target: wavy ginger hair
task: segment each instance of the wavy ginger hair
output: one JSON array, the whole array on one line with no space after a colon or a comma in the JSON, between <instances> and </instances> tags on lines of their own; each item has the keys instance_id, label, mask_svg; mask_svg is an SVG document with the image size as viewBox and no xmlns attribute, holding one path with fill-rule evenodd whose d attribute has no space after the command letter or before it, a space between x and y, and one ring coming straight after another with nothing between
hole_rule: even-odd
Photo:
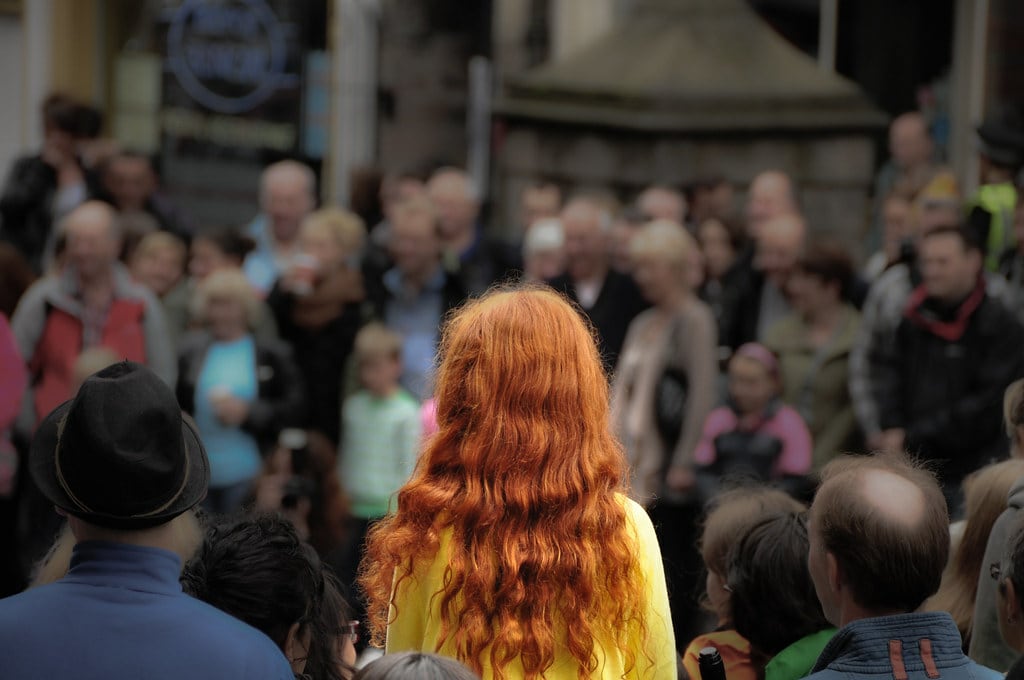
<instances>
[{"instance_id":1,"label":"wavy ginger hair","mask_svg":"<svg viewBox=\"0 0 1024 680\"><path fill-rule=\"evenodd\" d=\"M428 442L412 479L399 491L397 513L381 521L371 533L360 579L368 598L371 629L378 644L385 634L393 592L414 573L418 563L436 558L441 531L452 531L446 576L438 591L443 629L437 649L452 642L460 659L480 674L486 652L495 678L506 678L505 667L518 657L528 678L537 678L554 662L556 649L566 649L578 663L580 678L590 677L598 665L595 639L612 640L632 668L638 653L626 644L629 625L637 625L646 639L645 597L634 538L621 498L626 470L622 450L610 431L608 386L592 334L576 310L550 289L497 290L461 309L447 324L442 340L436 390L438 433Z\"/></svg>"}]
</instances>

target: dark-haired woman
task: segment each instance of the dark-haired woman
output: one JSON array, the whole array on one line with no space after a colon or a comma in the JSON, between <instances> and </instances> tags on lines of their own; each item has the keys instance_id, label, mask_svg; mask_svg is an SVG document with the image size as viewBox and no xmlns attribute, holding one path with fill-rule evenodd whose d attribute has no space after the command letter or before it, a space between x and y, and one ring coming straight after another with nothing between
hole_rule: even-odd
<instances>
[{"instance_id":1,"label":"dark-haired woman","mask_svg":"<svg viewBox=\"0 0 1024 680\"><path fill-rule=\"evenodd\" d=\"M343 680L350 677L355 657L354 638L359 623L348 620L348 609L334 579L321 563L313 548L301 540L290 522L277 515L255 515L223 518L208 527L205 538L197 553L185 566L181 579L185 591L260 630L276 643L288 659L296 676L327 680Z\"/></svg>"},{"instance_id":2,"label":"dark-haired woman","mask_svg":"<svg viewBox=\"0 0 1024 680\"><path fill-rule=\"evenodd\" d=\"M783 401L798 411L810 430L813 442L812 467L817 471L839 453L859 450L861 442L849 390L849 357L860 323L860 315L848 301L848 290L853 277L852 263L845 251L836 244L824 243L810 246L798 262L788 287L794 312L781 320L769 330L764 343L779 357Z\"/></svg>"}]
</instances>

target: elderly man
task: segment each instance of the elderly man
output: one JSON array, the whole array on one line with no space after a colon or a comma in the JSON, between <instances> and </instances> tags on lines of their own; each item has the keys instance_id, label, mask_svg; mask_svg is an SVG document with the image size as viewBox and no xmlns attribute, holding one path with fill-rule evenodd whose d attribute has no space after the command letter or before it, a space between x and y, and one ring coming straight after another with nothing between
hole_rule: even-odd
<instances>
[{"instance_id":1,"label":"elderly man","mask_svg":"<svg viewBox=\"0 0 1024 680\"><path fill-rule=\"evenodd\" d=\"M590 197L578 197L569 201L562 213L562 222L564 237L564 250L567 266L566 273L548 282L579 305L597 330L602 358L605 366L609 371L614 368L629 325L633 318L647 306L639 290L630 276L612 270L609 237L611 219L606 210Z\"/></svg>"},{"instance_id":2,"label":"elderly man","mask_svg":"<svg viewBox=\"0 0 1024 680\"><path fill-rule=\"evenodd\" d=\"M295 161L287 160L270 165L263 171L260 182L260 204L261 212L247 227L248 234L257 241L257 248L249 254L244 263L244 272L255 289L263 294L268 293L277 279L293 265L293 259L298 253L298 235L302 221L316 208L316 176L308 166Z\"/></svg>"},{"instance_id":3,"label":"elderly man","mask_svg":"<svg viewBox=\"0 0 1024 680\"><path fill-rule=\"evenodd\" d=\"M4 677L89 680L122 677L216 679L232 678L290 680L293 675L287 659L268 637L238 620L182 592L179 582L181 567L201 538L201 530L190 510L204 498L209 480L209 462L194 425L183 417L172 390L144 366L123 361L87 379L75 399L62 404L45 418L33 443L29 460L31 475L48 500L65 516L76 541L67 576L55 582L0 601L0 651Z\"/></svg>"},{"instance_id":4,"label":"elderly man","mask_svg":"<svg viewBox=\"0 0 1024 680\"><path fill-rule=\"evenodd\" d=\"M640 213L647 221L656 220L666 220L681 224L685 223L687 207L686 200L682 193L670 187L662 185L653 185L646 188L637 198L637 208Z\"/></svg>"},{"instance_id":5,"label":"elderly man","mask_svg":"<svg viewBox=\"0 0 1024 680\"><path fill-rule=\"evenodd\" d=\"M948 612L919 612L920 606L938 590L949 551L949 527L943 494L931 474L896 455L839 459L827 466L810 512L808 565L825 617L840 629L823 650L808 677L813 680L846 680L895 678L899 680L995 680L1002 675L973 662L963 654L959 632Z\"/></svg>"},{"instance_id":6,"label":"elderly man","mask_svg":"<svg viewBox=\"0 0 1024 680\"><path fill-rule=\"evenodd\" d=\"M778 217L799 215L800 212L792 179L785 172L778 170L768 170L756 176L749 187L746 210L748 236L752 239L758 239L763 226L770 221Z\"/></svg>"},{"instance_id":7,"label":"elderly man","mask_svg":"<svg viewBox=\"0 0 1024 680\"><path fill-rule=\"evenodd\" d=\"M148 290L134 283L117 258L121 248L121 238L113 209L105 203L93 201L79 206L65 217L59 226L66 238L67 265L61 274L40 280L27 291L14 314L12 325L20 351L32 374L34 412L38 420L71 395L76 360L82 351L94 347L106 347L119 357L147 364L169 385L173 385L176 377L176 359L160 304Z\"/></svg>"},{"instance_id":8,"label":"elderly man","mask_svg":"<svg viewBox=\"0 0 1024 680\"><path fill-rule=\"evenodd\" d=\"M478 221L480 214L480 201L477 190L468 174L459 168L445 167L436 171L427 183L427 192L436 212L444 254L446 270L457 272L467 292L475 295L483 292L493 283L503 278L508 271L518 267L517 258L511 245L485 239Z\"/></svg>"}]
</instances>

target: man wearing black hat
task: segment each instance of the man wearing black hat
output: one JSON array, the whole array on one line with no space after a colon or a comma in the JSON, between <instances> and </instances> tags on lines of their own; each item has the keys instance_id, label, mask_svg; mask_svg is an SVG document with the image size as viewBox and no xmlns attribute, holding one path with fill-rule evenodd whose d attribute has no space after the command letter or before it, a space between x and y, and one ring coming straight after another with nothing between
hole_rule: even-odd
<instances>
[{"instance_id":1,"label":"man wearing black hat","mask_svg":"<svg viewBox=\"0 0 1024 680\"><path fill-rule=\"evenodd\" d=\"M41 491L67 519L77 541L67 575L58 581L0 601L0 676L14 678L112 678L116 677L175 678L293 678L288 662L271 640L251 627L206 604L183 594L179 585L181 532L193 519L188 512L205 497L209 479L209 462L194 425L181 413L173 393L152 371L138 364L123 361L87 379L74 399L59 406L44 419L34 439L29 461L30 472Z\"/></svg>"},{"instance_id":2,"label":"man wearing black hat","mask_svg":"<svg viewBox=\"0 0 1024 680\"><path fill-rule=\"evenodd\" d=\"M1016 109L1005 107L994 110L977 129L982 185L968 203L968 224L978 243L983 246L985 255L985 266L988 271L998 271L1001 256L1014 245L1013 218L1017 197L1014 181L1018 172L1024 164L1024 119Z\"/></svg>"}]
</instances>

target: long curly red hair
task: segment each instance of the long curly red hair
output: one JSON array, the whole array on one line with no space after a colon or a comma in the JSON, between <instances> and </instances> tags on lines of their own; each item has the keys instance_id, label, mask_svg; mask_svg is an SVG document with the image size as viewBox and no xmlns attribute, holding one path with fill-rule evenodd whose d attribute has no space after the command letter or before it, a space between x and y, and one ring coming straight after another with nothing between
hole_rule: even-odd
<instances>
[{"instance_id":1,"label":"long curly red hair","mask_svg":"<svg viewBox=\"0 0 1024 680\"><path fill-rule=\"evenodd\" d=\"M549 289L498 290L462 308L447 324L442 340L436 390L438 431L428 443L413 476L398 494L397 513L381 521L371 532L360 580L367 596L371 630L378 644L383 641L393 594L421 563L436 558L441 531L451 529L450 554L443 584L438 584L443 628L435 652L450 641L462 661L481 674L486 653L495 678L505 678L505 666L518 657L528 678L538 678L555 660L556 649L566 649L578 663L580 678L588 677L598 667L595 639L614 641L630 670L637 662L637 651L627 645L627 630L639 628L646 639L645 597L635 541L620 497L626 475L624 456L610 429L608 385L590 328L566 301Z\"/></svg>"}]
</instances>

